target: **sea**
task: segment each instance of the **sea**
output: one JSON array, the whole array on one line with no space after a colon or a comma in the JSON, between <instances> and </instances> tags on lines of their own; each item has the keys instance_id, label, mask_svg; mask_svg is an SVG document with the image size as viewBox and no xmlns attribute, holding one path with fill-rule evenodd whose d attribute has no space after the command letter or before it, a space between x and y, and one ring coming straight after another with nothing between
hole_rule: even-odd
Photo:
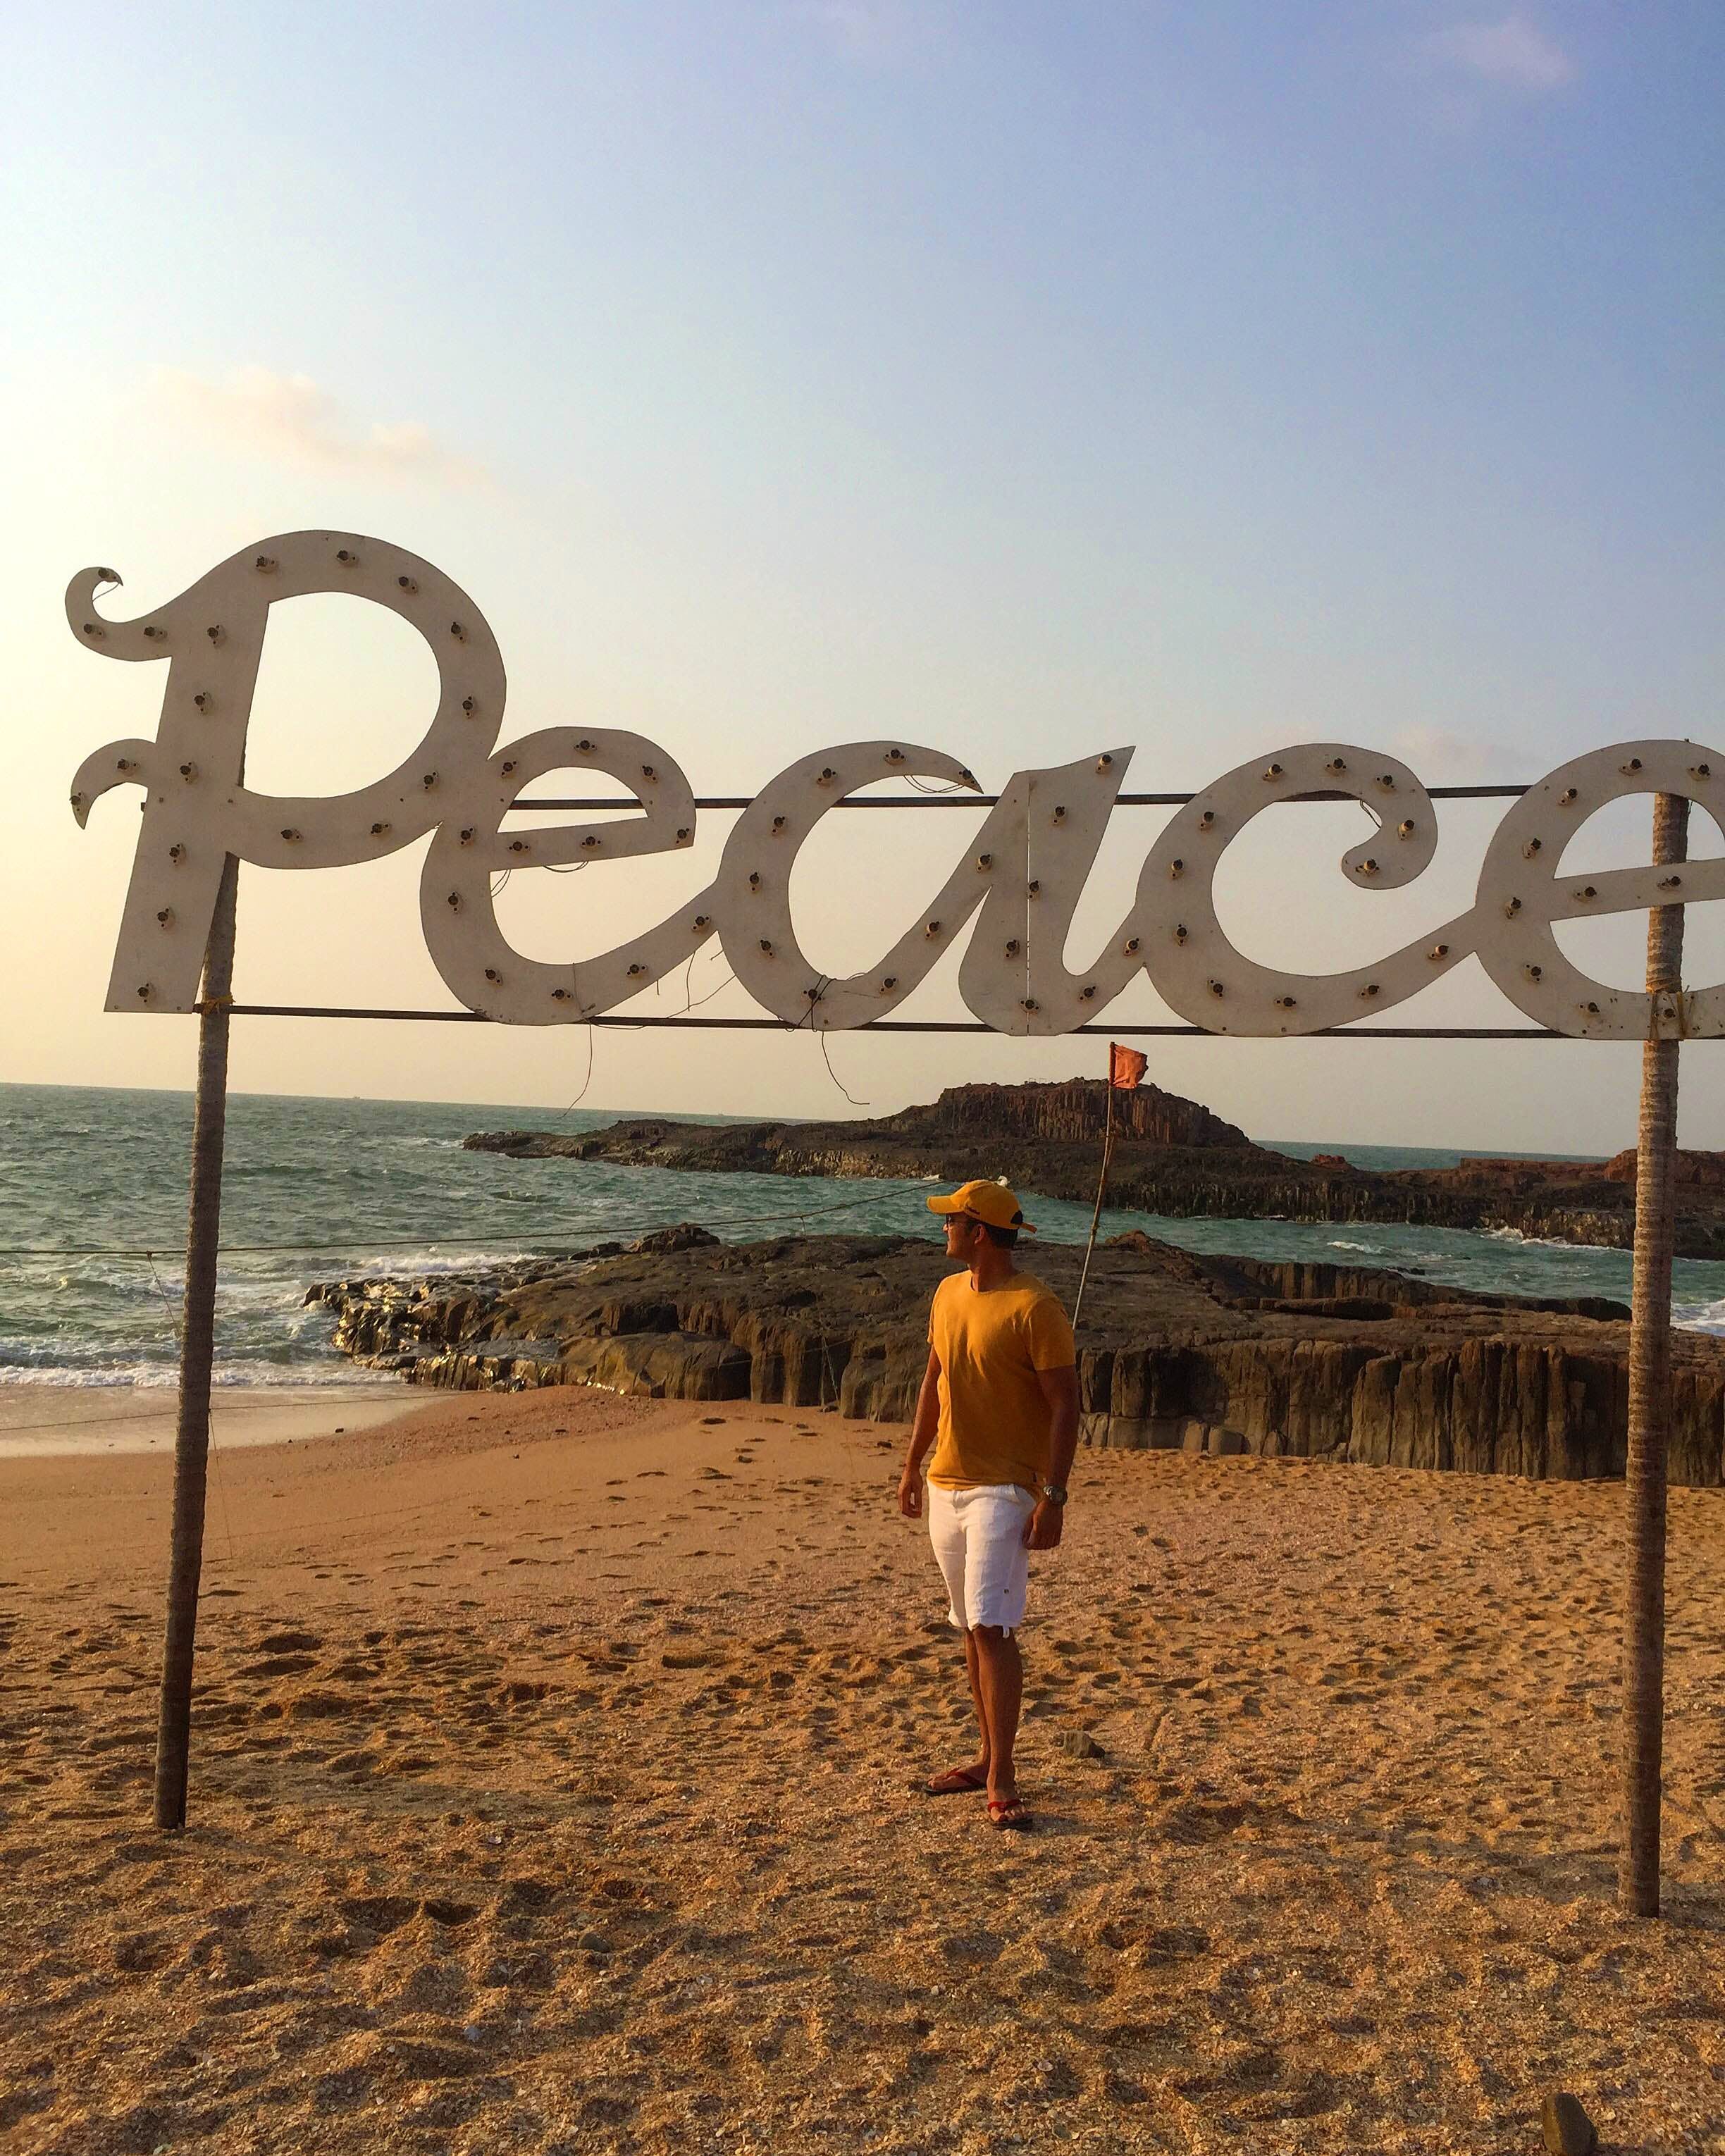
<instances>
[{"instance_id":1,"label":"sea","mask_svg":"<svg viewBox=\"0 0 1725 2156\"><path fill-rule=\"evenodd\" d=\"M580 1132L635 1111L239 1095L228 1101L217 1324L216 1383L227 1386L303 1387L394 1380L357 1369L331 1347L329 1314L304 1303L311 1283L362 1276L456 1274L513 1258L570 1252L689 1219L738 1242L790 1232L932 1234L926 1182L691 1173L565 1159L522 1160L462 1149L469 1132L506 1128ZM189 1093L0 1085L0 1384L83 1387L168 1386L175 1383L193 1106ZM1497 1234L1394 1224L1304 1224L1277 1219L1179 1219L1108 1209L1103 1235L1135 1228L1197 1251L1395 1267L1467 1288L1524 1294L1629 1296L1630 1254ZM1725 1262L1677 1261L1672 1310L1679 1324L1725 1335ZM1336 1151L1364 1168L1447 1167L1464 1157L1455 1152L1266 1139L1290 1154ZM1044 1241L1083 1242L1091 1209L1024 1192Z\"/></svg>"}]
</instances>

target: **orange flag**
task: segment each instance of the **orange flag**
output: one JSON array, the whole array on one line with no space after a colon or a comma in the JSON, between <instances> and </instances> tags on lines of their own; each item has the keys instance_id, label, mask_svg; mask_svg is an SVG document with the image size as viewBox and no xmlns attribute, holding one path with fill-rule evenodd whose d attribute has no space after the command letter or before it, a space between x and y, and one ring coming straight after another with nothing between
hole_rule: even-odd
<instances>
[{"instance_id":1,"label":"orange flag","mask_svg":"<svg viewBox=\"0 0 1725 2156\"><path fill-rule=\"evenodd\" d=\"M1117 1043L1111 1043L1109 1083L1113 1088L1127 1091L1136 1090L1143 1081L1147 1067L1147 1057L1143 1054Z\"/></svg>"}]
</instances>

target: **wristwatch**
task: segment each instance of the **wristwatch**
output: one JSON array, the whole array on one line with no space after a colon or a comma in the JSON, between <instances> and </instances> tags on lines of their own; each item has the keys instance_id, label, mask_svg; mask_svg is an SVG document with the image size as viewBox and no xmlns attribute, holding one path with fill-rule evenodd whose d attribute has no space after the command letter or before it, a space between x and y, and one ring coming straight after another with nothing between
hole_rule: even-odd
<instances>
[{"instance_id":1,"label":"wristwatch","mask_svg":"<svg viewBox=\"0 0 1725 2156\"><path fill-rule=\"evenodd\" d=\"M1063 1507L1068 1501L1068 1492L1065 1486L1045 1483L1042 1486L1042 1495L1045 1499Z\"/></svg>"}]
</instances>

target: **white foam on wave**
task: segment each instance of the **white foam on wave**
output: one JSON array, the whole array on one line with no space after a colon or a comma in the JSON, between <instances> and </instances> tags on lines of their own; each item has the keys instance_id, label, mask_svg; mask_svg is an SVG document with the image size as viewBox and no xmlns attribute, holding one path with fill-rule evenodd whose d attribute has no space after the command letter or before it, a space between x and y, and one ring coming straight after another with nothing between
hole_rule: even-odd
<instances>
[{"instance_id":1,"label":"white foam on wave","mask_svg":"<svg viewBox=\"0 0 1725 2156\"><path fill-rule=\"evenodd\" d=\"M1484 1229L1476 1231L1488 1240L1512 1242L1530 1247L1563 1251L1597 1252L1615 1256L1622 1255L1619 1246L1594 1245L1564 1238L1552 1238L1532 1235L1514 1228L1504 1226Z\"/></svg>"},{"instance_id":2,"label":"white foam on wave","mask_svg":"<svg viewBox=\"0 0 1725 2156\"><path fill-rule=\"evenodd\" d=\"M526 1245L483 1249L441 1249L434 1243L414 1250L386 1250L326 1266L319 1276L323 1279L440 1276L565 1255L529 1240Z\"/></svg>"},{"instance_id":3,"label":"white foam on wave","mask_svg":"<svg viewBox=\"0 0 1725 2156\"><path fill-rule=\"evenodd\" d=\"M375 1385L384 1387L400 1383L394 1373L372 1369L333 1355L327 1363L296 1362L291 1364L245 1359L219 1364L213 1373L213 1388L297 1391ZM0 1368L0 1386L50 1389L169 1390L178 1387L177 1364L134 1362L87 1366L49 1364Z\"/></svg>"}]
</instances>

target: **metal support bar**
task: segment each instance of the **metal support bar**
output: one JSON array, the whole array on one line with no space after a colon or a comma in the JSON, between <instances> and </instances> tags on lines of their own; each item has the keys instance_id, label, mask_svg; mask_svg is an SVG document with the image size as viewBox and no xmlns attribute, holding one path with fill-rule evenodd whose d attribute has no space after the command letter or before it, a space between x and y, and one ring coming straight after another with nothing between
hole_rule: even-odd
<instances>
[{"instance_id":1,"label":"metal support bar","mask_svg":"<svg viewBox=\"0 0 1725 2156\"><path fill-rule=\"evenodd\" d=\"M211 1385L239 862L229 854L222 871L203 968L191 1173L167 1627L159 1706L154 1801L157 1827L178 1830L186 1820L191 1699L207 1490Z\"/></svg>"},{"instance_id":2,"label":"metal support bar","mask_svg":"<svg viewBox=\"0 0 1725 2156\"><path fill-rule=\"evenodd\" d=\"M997 805L1000 797L966 790L914 797L846 797L830 804L837 810L872 809L988 808ZM615 796L569 798L517 798L511 810L577 810L628 809L638 805L632 797L620 793ZM1425 791L1431 800L1520 798L1531 790L1527 785L1430 787ZM1185 806L1198 797L1190 793L1122 793L1115 797L1116 807ZM693 804L697 810L744 810L753 805L754 797L696 797ZM1276 805L1349 801L1355 796L1334 790L1320 790L1282 796Z\"/></svg>"},{"instance_id":3,"label":"metal support bar","mask_svg":"<svg viewBox=\"0 0 1725 2156\"><path fill-rule=\"evenodd\" d=\"M1571 1040L1579 1037L1540 1027L1408 1028L1364 1024L1320 1029L1301 1038L1347 1040ZM234 1004L234 1016L489 1024L499 1022L473 1011ZM784 1034L809 1030L777 1019L644 1015L638 1018L603 1013L572 1023L628 1030L654 1029L762 1030ZM1117 1038L1225 1038L1206 1029L1190 1024L1127 1025L1099 1023L1077 1026L1055 1038L1062 1040L1086 1035ZM846 1030L846 1038L873 1034L986 1034L1004 1039L996 1029L981 1022L880 1020Z\"/></svg>"},{"instance_id":4,"label":"metal support bar","mask_svg":"<svg viewBox=\"0 0 1725 2156\"><path fill-rule=\"evenodd\" d=\"M1673 1251L1673 1181L1681 1027L1666 1023L1666 1012L1680 1009L1684 908L1669 905L1649 913L1646 983L1654 1012L1644 1050L1637 1149L1625 1494L1628 1537L1623 1664L1622 1772L1625 1835L1620 1858L1619 1904L1628 1913L1647 1917L1659 1915L1667 1471L1671 1408L1671 1295ZM1656 795L1651 859L1661 866L1686 860L1689 802L1682 797Z\"/></svg>"}]
</instances>

